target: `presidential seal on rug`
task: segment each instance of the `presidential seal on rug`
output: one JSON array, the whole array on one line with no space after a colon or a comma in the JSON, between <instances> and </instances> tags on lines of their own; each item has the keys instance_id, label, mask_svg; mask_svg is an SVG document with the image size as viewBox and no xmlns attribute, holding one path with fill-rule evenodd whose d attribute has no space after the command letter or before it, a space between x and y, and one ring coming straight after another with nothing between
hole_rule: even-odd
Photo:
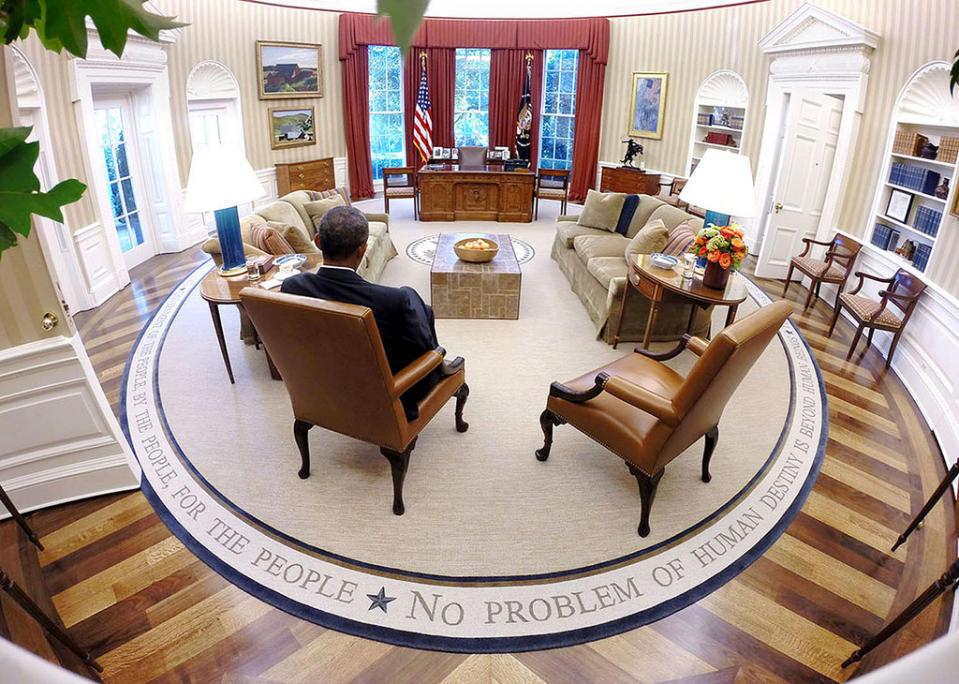
<instances>
[{"instance_id":1,"label":"presidential seal on rug","mask_svg":"<svg viewBox=\"0 0 959 684\"><path fill-rule=\"evenodd\" d=\"M145 329L130 358L124 384L123 423L143 470L143 490L160 516L189 549L233 583L284 610L333 629L398 645L463 652L504 652L564 646L594 640L643 625L689 605L737 575L779 537L800 508L819 471L825 447L828 417L820 372L805 341L790 321L783 324L731 397L719 423L720 438L710 459L711 482L701 479L702 439L672 461L659 483L648 537L636 535L640 504L634 475L602 445L570 427L560 427L548 461L539 462L533 453L544 445L539 421L551 381L577 376L624 356L601 341L573 292L550 260L532 260L524 268L524 298L519 320L438 320L437 333L450 353L466 358L469 433L455 432L452 404L423 429L405 481L405 515L392 515L389 466L375 447L317 428L309 436L313 459L310 479L301 480L289 401L282 382L272 380L261 350L241 344L235 319L224 320L237 383L227 380L206 307L195 288L210 267L202 267L178 286ZM412 261L395 259L383 274L385 284L410 284L424 292L427 273ZM748 282L749 297L739 308L739 318L771 301L761 289ZM687 374L697 358L688 350L666 363L679 375ZM544 248L550 236L530 234L531 247ZM721 330L726 311L715 311L713 331Z\"/></svg>"}]
</instances>

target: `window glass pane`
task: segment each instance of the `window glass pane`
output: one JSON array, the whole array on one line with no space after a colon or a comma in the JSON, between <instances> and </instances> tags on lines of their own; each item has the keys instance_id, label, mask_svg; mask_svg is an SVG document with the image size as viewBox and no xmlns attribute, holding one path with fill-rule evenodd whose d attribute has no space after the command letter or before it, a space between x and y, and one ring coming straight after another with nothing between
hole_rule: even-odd
<instances>
[{"instance_id":1,"label":"window glass pane","mask_svg":"<svg viewBox=\"0 0 959 684\"><path fill-rule=\"evenodd\" d=\"M120 196L119 184L117 182L109 183L109 198L113 215L115 217L121 216L125 213Z\"/></svg>"},{"instance_id":2,"label":"window glass pane","mask_svg":"<svg viewBox=\"0 0 959 684\"><path fill-rule=\"evenodd\" d=\"M116 166L114 156L114 151L111 145L104 147L104 154L107 171L108 180L111 181L116 180L117 176Z\"/></svg>"},{"instance_id":3,"label":"window glass pane","mask_svg":"<svg viewBox=\"0 0 959 684\"><path fill-rule=\"evenodd\" d=\"M115 222L116 229L122 251L126 252L133 248L134 244L132 240L128 226L124 218L117 218Z\"/></svg>"},{"instance_id":4,"label":"window glass pane","mask_svg":"<svg viewBox=\"0 0 959 684\"><path fill-rule=\"evenodd\" d=\"M116 149L116 156L120 177L126 177L130 175L126 153L126 144L119 144Z\"/></svg>"},{"instance_id":5,"label":"window glass pane","mask_svg":"<svg viewBox=\"0 0 959 684\"><path fill-rule=\"evenodd\" d=\"M107 108L107 118L110 137L112 141L116 142L122 140L122 131L123 125L121 112L119 108Z\"/></svg>"},{"instance_id":6,"label":"window glass pane","mask_svg":"<svg viewBox=\"0 0 959 684\"><path fill-rule=\"evenodd\" d=\"M405 166L405 155L403 115L402 68L401 54L398 47L370 45L369 50L369 61L370 143L372 176L374 180L382 179L382 168L387 167Z\"/></svg>"},{"instance_id":7,"label":"window glass pane","mask_svg":"<svg viewBox=\"0 0 959 684\"><path fill-rule=\"evenodd\" d=\"M143 233L138 212L130 215L128 217L129 224L132 229L136 244L141 244L144 242Z\"/></svg>"},{"instance_id":8,"label":"window glass pane","mask_svg":"<svg viewBox=\"0 0 959 684\"><path fill-rule=\"evenodd\" d=\"M456 64L454 110L454 133L457 146L469 145L488 146L489 142L489 89L490 49L456 49Z\"/></svg>"},{"instance_id":9,"label":"window glass pane","mask_svg":"<svg viewBox=\"0 0 959 684\"><path fill-rule=\"evenodd\" d=\"M133 191L131 179L128 178L121 181L126 209L128 213L133 212L137 210L136 202Z\"/></svg>"},{"instance_id":10,"label":"window glass pane","mask_svg":"<svg viewBox=\"0 0 959 684\"><path fill-rule=\"evenodd\" d=\"M558 169L570 169L572 162L574 130L576 75L578 55L577 50L546 50L544 62L544 91L539 164L541 168Z\"/></svg>"}]
</instances>

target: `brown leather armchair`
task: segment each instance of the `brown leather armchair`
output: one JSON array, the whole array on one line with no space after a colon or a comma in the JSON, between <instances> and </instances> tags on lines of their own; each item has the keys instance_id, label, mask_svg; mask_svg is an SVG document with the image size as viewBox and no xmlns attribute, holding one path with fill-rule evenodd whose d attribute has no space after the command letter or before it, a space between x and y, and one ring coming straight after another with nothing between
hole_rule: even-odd
<instances>
[{"instance_id":1,"label":"brown leather armchair","mask_svg":"<svg viewBox=\"0 0 959 684\"><path fill-rule=\"evenodd\" d=\"M445 352L441 347L427 352L395 375L391 372L371 310L366 307L246 287L240 293L241 302L284 381L291 400L294 417L294 437L302 457L301 478L308 478L310 469L308 431L316 425L378 446L391 465L394 492L393 511L397 516L404 513L402 490L410 456L420 432L451 397L456 396L455 421L457 431L466 432L468 425L461 416L469 392L463 359L458 357L448 364L452 370L418 403L419 417L411 423L407 421L400 396L443 362Z\"/></svg>"},{"instance_id":2,"label":"brown leather armchair","mask_svg":"<svg viewBox=\"0 0 959 684\"><path fill-rule=\"evenodd\" d=\"M487 165L487 148L478 146L464 146L458 148L458 165L460 168L481 167Z\"/></svg>"},{"instance_id":3,"label":"brown leather armchair","mask_svg":"<svg viewBox=\"0 0 959 684\"><path fill-rule=\"evenodd\" d=\"M545 461L550 455L553 426L569 423L625 460L639 485L641 512L638 534L644 537L649 534L649 513L666 465L704 435L705 443L702 465L702 481L710 481L709 462L719 436L718 425L726 403L754 363L792 312L789 302L779 301L763 307L726 328L711 341L685 335L676 349L656 355L638 347L629 355L566 383L552 382L546 408L540 418L545 445L535 453L538 460ZM684 349L689 349L700 357L685 379L661 362L677 356Z\"/></svg>"}]
</instances>

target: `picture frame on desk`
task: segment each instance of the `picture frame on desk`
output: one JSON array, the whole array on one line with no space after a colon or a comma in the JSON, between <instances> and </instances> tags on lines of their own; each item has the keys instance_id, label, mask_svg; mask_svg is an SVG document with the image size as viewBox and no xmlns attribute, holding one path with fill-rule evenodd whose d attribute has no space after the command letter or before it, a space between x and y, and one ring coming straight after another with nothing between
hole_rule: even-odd
<instances>
[{"instance_id":1,"label":"picture frame on desk","mask_svg":"<svg viewBox=\"0 0 959 684\"><path fill-rule=\"evenodd\" d=\"M893 219L902 223L906 223L915 196L910 193L892 189L885 212L886 217Z\"/></svg>"},{"instance_id":2,"label":"picture frame on desk","mask_svg":"<svg viewBox=\"0 0 959 684\"><path fill-rule=\"evenodd\" d=\"M441 159L443 155L444 148L439 146L433 146L432 157L434 159Z\"/></svg>"}]
</instances>

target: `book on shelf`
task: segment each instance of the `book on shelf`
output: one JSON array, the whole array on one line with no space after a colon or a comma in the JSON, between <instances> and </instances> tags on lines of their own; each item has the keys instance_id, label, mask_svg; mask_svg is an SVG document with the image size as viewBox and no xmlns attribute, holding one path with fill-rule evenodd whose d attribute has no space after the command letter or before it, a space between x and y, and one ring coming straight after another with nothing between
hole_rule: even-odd
<instances>
[{"instance_id":1,"label":"book on shelf","mask_svg":"<svg viewBox=\"0 0 959 684\"><path fill-rule=\"evenodd\" d=\"M926 206L921 206L917 208L914 221L914 228L924 234L934 237L937 235L942 217L942 213Z\"/></svg>"},{"instance_id":2,"label":"book on shelf","mask_svg":"<svg viewBox=\"0 0 959 684\"><path fill-rule=\"evenodd\" d=\"M884 250L888 248L889 241L891 237L892 231L891 227L878 222L874 225L874 229L872 239L872 244Z\"/></svg>"},{"instance_id":3,"label":"book on shelf","mask_svg":"<svg viewBox=\"0 0 959 684\"><path fill-rule=\"evenodd\" d=\"M913 266L920 271L924 271L928 263L928 261L931 255L931 246L924 244L918 244L912 258Z\"/></svg>"}]
</instances>

